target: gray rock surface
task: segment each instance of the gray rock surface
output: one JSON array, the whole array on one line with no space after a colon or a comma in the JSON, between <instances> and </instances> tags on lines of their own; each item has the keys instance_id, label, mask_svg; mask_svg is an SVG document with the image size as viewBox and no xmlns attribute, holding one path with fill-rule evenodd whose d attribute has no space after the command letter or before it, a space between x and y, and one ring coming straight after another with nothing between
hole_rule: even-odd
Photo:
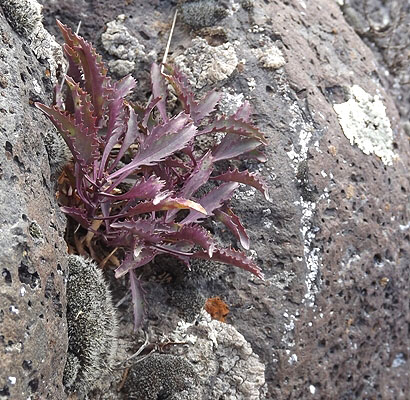
<instances>
[{"instance_id":1,"label":"gray rock surface","mask_svg":"<svg viewBox=\"0 0 410 400\"><path fill-rule=\"evenodd\" d=\"M29 40L16 34L11 28L0 9L0 207L0 398L5 400L36 399L65 399L62 384L62 374L65 362L67 345L67 329L65 317L66 304L65 297L66 245L63 239L66 219L60 214L55 198L54 183L50 181L50 169L42 134L52 129L50 123L31 105L34 101L51 102L51 81L46 75L47 62L40 64L31 49Z\"/></svg>"},{"instance_id":2,"label":"gray rock surface","mask_svg":"<svg viewBox=\"0 0 410 400\"><path fill-rule=\"evenodd\" d=\"M226 17L199 31L189 30L186 24L177 23L171 50L174 59L188 53L196 36L206 40L209 46L233 46L239 64L223 79L205 83L204 91L212 85L248 99L255 109L254 120L269 139L266 164L251 163L239 166L260 171L269 183L274 203L269 205L254 191L245 189L237 196L234 207L248 229L254 256L263 267L267 281L262 282L241 271L221 266L218 278L196 285L205 297L219 295L231 309L227 321L242 335L265 366L266 394L260 392L260 399L359 398L405 399L407 395L409 346L408 329L410 318L408 291L410 255L409 218L409 142L402 125L408 122L408 95L394 69L381 54L382 44L369 48L346 21L342 11L336 2L321 0L311 1L253 1L253 7L239 7L239 3L228 2ZM126 22L129 33L148 49L162 55L176 2L166 1L148 3L144 1L117 3L107 0L70 2L44 2L49 31L55 30L54 16L74 26L82 19L82 33L95 43L99 43L104 26L121 14L129 16ZM152 344L164 340L176 330L179 321L178 310L169 300L173 278L178 280L178 270L170 263L161 267L169 276L147 284L148 316L144 329L149 331ZM369 133L387 138L387 148L395 154L390 158L380 158L349 139L358 136L349 127L366 123L366 117L340 125L336 105L350 102L357 86L361 88L360 110L370 110L379 100L389 124L370 126ZM139 99L145 99L150 90L147 79L149 65L142 64L135 71L140 87ZM286 62L271 63L257 49L275 45ZM126 301L122 304L124 329L131 324L132 313ZM212 229L228 243L237 244L215 224ZM143 272L152 279L161 266L151 266ZM114 282L119 290L127 286L125 281ZM155 15L154 22L147 22L147 15ZM129 350L136 351L140 345L134 344ZM367 4L379 5L377 0L370 0ZM406 36L401 29L397 29L399 37ZM125 294L118 292L118 300Z\"/></svg>"}]
</instances>

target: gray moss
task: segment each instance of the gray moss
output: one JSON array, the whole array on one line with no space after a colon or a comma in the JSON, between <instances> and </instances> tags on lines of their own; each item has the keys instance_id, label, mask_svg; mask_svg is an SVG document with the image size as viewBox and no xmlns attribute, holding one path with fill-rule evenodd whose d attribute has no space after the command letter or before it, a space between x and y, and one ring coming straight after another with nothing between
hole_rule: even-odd
<instances>
[{"instance_id":1,"label":"gray moss","mask_svg":"<svg viewBox=\"0 0 410 400\"><path fill-rule=\"evenodd\" d=\"M88 392L97 386L99 381L108 373L113 366L117 349L117 325L116 312L112 303L111 294L105 281L101 270L91 260L87 260L79 256L69 256L69 275L67 287L67 318L69 341L67 361L64 372L63 382L66 389L69 393L76 393L80 399L85 398Z\"/></svg>"},{"instance_id":2,"label":"gray moss","mask_svg":"<svg viewBox=\"0 0 410 400\"><path fill-rule=\"evenodd\" d=\"M221 264L209 260L195 259L190 260L190 270L186 270L186 280L192 282L197 282L203 280L209 281L217 278L221 268Z\"/></svg>"},{"instance_id":3,"label":"gray moss","mask_svg":"<svg viewBox=\"0 0 410 400\"><path fill-rule=\"evenodd\" d=\"M182 357L165 354L153 354L139 361L131 367L124 389L127 394L129 399L142 400L155 400L159 399L176 400L200 400L202 397L202 392L197 375L192 364Z\"/></svg>"},{"instance_id":4,"label":"gray moss","mask_svg":"<svg viewBox=\"0 0 410 400\"><path fill-rule=\"evenodd\" d=\"M198 29L215 25L216 22L226 17L228 13L226 8L219 5L217 1L213 0L201 0L199 1L189 1L182 4L181 7L182 16L185 23L189 25L194 29Z\"/></svg>"},{"instance_id":5,"label":"gray moss","mask_svg":"<svg viewBox=\"0 0 410 400\"><path fill-rule=\"evenodd\" d=\"M171 297L171 304L175 305L179 309L179 314L185 321L189 322L193 322L201 311L204 306L206 298L200 293L196 287L180 287L172 292Z\"/></svg>"},{"instance_id":6,"label":"gray moss","mask_svg":"<svg viewBox=\"0 0 410 400\"><path fill-rule=\"evenodd\" d=\"M46 132L43 136L43 140L48 156L50 167L52 172L59 172L68 162L72 157L71 153L68 147L65 142L59 134L54 129Z\"/></svg>"}]
</instances>

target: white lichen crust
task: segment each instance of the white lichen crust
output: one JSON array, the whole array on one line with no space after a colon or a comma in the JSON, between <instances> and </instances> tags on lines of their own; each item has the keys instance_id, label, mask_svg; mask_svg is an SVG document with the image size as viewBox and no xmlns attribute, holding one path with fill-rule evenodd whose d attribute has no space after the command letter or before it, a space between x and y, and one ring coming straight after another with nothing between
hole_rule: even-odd
<instances>
[{"instance_id":1,"label":"white lichen crust","mask_svg":"<svg viewBox=\"0 0 410 400\"><path fill-rule=\"evenodd\" d=\"M85 397L89 391L98 386L98 382L104 378L110 371L114 364L117 348L117 325L116 312L112 302L111 294L102 272L93 261L72 255L68 258L69 272L67 287L67 318L69 341L67 360L64 372L63 382L67 392L77 394L80 399Z\"/></svg>"},{"instance_id":2,"label":"white lichen crust","mask_svg":"<svg viewBox=\"0 0 410 400\"><path fill-rule=\"evenodd\" d=\"M334 104L334 109L338 116L339 122L345 135L350 141L352 145L356 144L366 155L374 154L381 158L382 162L386 165L391 165L395 157L393 150L393 134L389 120L386 114L386 108L378 95L372 96L364 91L360 86L354 85L350 90L350 98L347 102L340 104Z\"/></svg>"},{"instance_id":3,"label":"white lichen crust","mask_svg":"<svg viewBox=\"0 0 410 400\"><path fill-rule=\"evenodd\" d=\"M251 346L241 334L231 325L211 319L208 313L202 311L200 318L196 323L190 324L181 321L176 331L170 335L170 340L178 342L184 342L192 344L185 356L194 366L204 386L209 389L208 396L209 400L223 399L228 400L240 399L257 400L264 398L265 375L265 366L253 351ZM213 382L211 388L208 382Z\"/></svg>"},{"instance_id":4,"label":"white lichen crust","mask_svg":"<svg viewBox=\"0 0 410 400\"><path fill-rule=\"evenodd\" d=\"M135 68L135 62L137 58L146 59L145 46L139 43L138 39L132 35L124 24L126 19L125 15L121 14L115 20L108 23L106 31L102 34L101 38L103 46L108 53L116 58L116 60L110 60L108 63L110 70L118 76L122 77L132 72Z\"/></svg>"},{"instance_id":5,"label":"white lichen crust","mask_svg":"<svg viewBox=\"0 0 410 400\"><path fill-rule=\"evenodd\" d=\"M29 46L38 59L44 60L48 62L52 81L56 83L56 73L58 66L64 64L62 51L60 46L44 27L42 23L42 13L41 15L42 6L35 0L2 0L0 4L8 21L15 31L28 40Z\"/></svg>"},{"instance_id":6,"label":"white lichen crust","mask_svg":"<svg viewBox=\"0 0 410 400\"><path fill-rule=\"evenodd\" d=\"M184 74L186 74L192 85L198 89L200 89L204 87L226 79L234 72L239 62L234 46L228 42L218 46L210 46L205 39L199 38L192 39L192 44L182 55L175 57L174 62Z\"/></svg>"}]
</instances>

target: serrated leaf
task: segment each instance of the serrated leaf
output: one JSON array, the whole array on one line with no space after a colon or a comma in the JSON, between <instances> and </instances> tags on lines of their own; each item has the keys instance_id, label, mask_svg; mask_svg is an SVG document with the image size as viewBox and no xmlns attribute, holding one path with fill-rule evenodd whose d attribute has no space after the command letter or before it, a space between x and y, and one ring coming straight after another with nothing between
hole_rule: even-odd
<instances>
[{"instance_id":1,"label":"serrated leaf","mask_svg":"<svg viewBox=\"0 0 410 400\"><path fill-rule=\"evenodd\" d=\"M142 144L142 148L143 150L147 149L151 146L163 136L181 131L190 121L190 117L185 113L181 113L176 116L170 119L166 123L156 125L149 133L145 138Z\"/></svg>"},{"instance_id":2,"label":"serrated leaf","mask_svg":"<svg viewBox=\"0 0 410 400\"><path fill-rule=\"evenodd\" d=\"M115 177L120 176L121 181L137 168L143 165L147 166L154 165L159 162L185 147L188 142L195 136L196 131L196 127L191 123L175 133L168 134L163 136L147 148L140 148L134 159L125 167L120 170L113 173L109 176L109 180L113 180Z\"/></svg>"},{"instance_id":3,"label":"serrated leaf","mask_svg":"<svg viewBox=\"0 0 410 400\"><path fill-rule=\"evenodd\" d=\"M249 250L250 244L250 240L240 220L233 212L229 207L224 207L224 210L214 210L214 214L217 220L223 223L234 235L239 240L241 244L244 249Z\"/></svg>"},{"instance_id":4,"label":"serrated leaf","mask_svg":"<svg viewBox=\"0 0 410 400\"><path fill-rule=\"evenodd\" d=\"M231 116L227 117L223 116L218 119L212 123L205 129L198 132L198 135L209 134L220 132L229 133L257 139L263 144L267 144L267 142L263 135L261 131L253 125L248 122L242 120L238 120Z\"/></svg>"},{"instance_id":5,"label":"serrated leaf","mask_svg":"<svg viewBox=\"0 0 410 400\"><path fill-rule=\"evenodd\" d=\"M181 198L167 198L155 204L155 201L150 201L141 203L127 211L126 216L130 217L135 215L159 211L164 211L174 209L186 209L195 210L199 214L203 216L206 215L206 209L201 205L193 201Z\"/></svg>"},{"instance_id":6,"label":"serrated leaf","mask_svg":"<svg viewBox=\"0 0 410 400\"><path fill-rule=\"evenodd\" d=\"M233 193L239 184L235 182L228 182L230 183L225 183L212 190L198 201L206 211L206 215L212 215L214 210L219 208L227 201L231 198ZM180 222L181 225L188 224L195 222L205 217L204 215L195 211L191 211L188 215L184 220Z\"/></svg>"},{"instance_id":7,"label":"serrated leaf","mask_svg":"<svg viewBox=\"0 0 410 400\"><path fill-rule=\"evenodd\" d=\"M101 57L91 45L80 36L72 32L70 28L60 23L58 23L66 42L66 48L70 47L69 52L73 60L81 69L84 75L85 89L91 96L92 101L95 111L95 115L97 119L97 125L102 118L105 100L107 96L106 89L110 87L110 81L107 77L107 70L104 65Z\"/></svg>"},{"instance_id":8,"label":"serrated leaf","mask_svg":"<svg viewBox=\"0 0 410 400\"><path fill-rule=\"evenodd\" d=\"M149 219L140 219L136 220L128 220L120 222L114 222L110 224L111 228L117 229L121 229L126 230L127 234L131 234L138 237L138 240L142 240L153 243L158 243L163 239L160 234L155 232L156 224L155 220Z\"/></svg>"},{"instance_id":9,"label":"serrated leaf","mask_svg":"<svg viewBox=\"0 0 410 400\"><path fill-rule=\"evenodd\" d=\"M212 172L213 168L213 164L214 160L210 151L208 151L200 160L188 178L183 185L180 191L178 191L178 196L185 198L190 198L194 192L198 190L201 186L207 182ZM172 210L167 213L166 220L167 222L171 221L178 211Z\"/></svg>"},{"instance_id":10,"label":"serrated leaf","mask_svg":"<svg viewBox=\"0 0 410 400\"><path fill-rule=\"evenodd\" d=\"M36 102L35 106L45 113L50 119L59 131L69 147L75 159L82 167L84 169L94 161L98 155L98 142L96 136L93 132L89 133L88 129L82 124L78 125L76 124L73 116L62 111L54 107L52 108Z\"/></svg>"},{"instance_id":11,"label":"serrated leaf","mask_svg":"<svg viewBox=\"0 0 410 400\"><path fill-rule=\"evenodd\" d=\"M145 128L151 128L154 124L154 120L152 116L152 111L157 104L161 101L161 97L157 97L152 99L144 110L143 109L142 121L141 125ZM136 110L137 112L137 107Z\"/></svg>"},{"instance_id":12,"label":"serrated leaf","mask_svg":"<svg viewBox=\"0 0 410 400\"><path fill-rule=\"evenodd\" d=\"M100 192L102 196L113 199L113 201L125 200L142 199L151 199L156 197L157 195L165 185L165 182L161 180L155 176L150 176L147 181L143 176L140 182L136 183L134 187L124 194L118 195L104 192Z\"/></svg>"},{"instance_id":13,"label":"serrated leaf","mask_svg":"<svg viewBox=\"0 0 410 400\"><path fill-rule=\"evenodd\" d=\"M261 144L260 139L243 137L233 134L228 134L222 139L221 143L212 150L212 153L215 161L218 161L228 159L232 159L242 155L248 154L258 148Z\"/></svg>"},{"instance_id":14,"label":"serrated leaf","mask_svg":"<svg viewBox=\"0 0 410 400\"><path fill-rule=\"evenodd\" d=\"M214 110L216 105L219 102L221 95L214 91L209 92L203 99L198 102L196 101L189 83L185 75L176 67L172 69L169 67L172 75L165 75L165 76L173 87L186 113L191 115L196 125L198 125L202 119L209 115Z\"/></svg>"},{"instance_id":15,"label":"serrated leaf","mask_svg":"<svg viewBox=\"0 0 410 400\"><path fill-rule=\"evenodd\" d=\"M168 120L166 109L167 92L166 83L164 77L161 72L160 68L157 63L153 63L151 69L151 82L152 92L153 98L160 98L160 101L156 105L163 121L163 122L167 122Z\"/></svg>"},{"instance_id":16,"label":"serrated leaf","mask_svg":"<svg viewBox=\"0 0 410 400\"><path fill-rule=\"evenodd\" d=\"M185 225L177 232L171 233L166 235L165 240L173 242L174 241L178 242L181 241L187 241L200 246L206 250L211 258L215 245L215 244L210 234L207 230L202 227L198 225Z\"/></svg>"},{"instance_id":17,"label":"serrated leaf","mask_svg":"<svg viewBox=\"0 0 410 400\"><path fill-rule=\"evenodd\" d=\"M125 153L133 143L137 143L141 137L141 133L138 127L138 118L133 108L128 105L129 116L127 128L124 138L122 142L121 147L115 161L114 166L119 162Z\"/></svg>"},{"instance_id":18,"label":"serrated leaf","mask_svg":"<svg viewBox=\"0 0 410 400\"><path fill-rule=\"evenodd\" d=\"M94 115L94 108L91 102L89 94L82 90L78 83L77 83L70 77L66 75L66 82L70 90L73 101L74 107L74 118L77 125L83 124L87 128L89 133L95 135L96 141L97 139L96 117Z\"/></svg>"},{"instance_id":19,"label":"serrated leaf","mask_svg":"<svg viewBox=\"0 0 410 400\"><path fill-rule=\"evenodd\" d=\"M264 280L264 277L258 265L244 253L238 250L228 249L215 249L211 258L207 253L202 251L194 253L191 258L197 258L210 260L232 265L241 268L250 272L254 274L260 278L260 279Z\"/></svg>"},{"instance_id":20,"label":"serrated leaf","mask_svg":"<svg viewBox=\"0 0 410 400\"><path fill-rule=\"evenodd\" d=\"M125 275L129 270L138 268L148 263L153 260L158 253L157 251L150 248L143 248L137 257L134 257L132 253L124 259L123 263L115 270L115 278L119 278Z\"/></svg>"},{"instance_id":21,"label":"serrated leaf","mask_svg":"<svg viewBox=\"0 0 410 400\"><path fill-rule=\"evenodd\" d=\"M264 196L266 200L270 202L272 201L269 194L268 188L264 181L260 177L257 173L252 173L247 170L241 172L237 169L232 170L234 171L229 171L223 174L218 176L212 177L209 179L230 182L237 182L241 183L246 184L255 188L261 192Z\"/></svg>"}]
</instances>

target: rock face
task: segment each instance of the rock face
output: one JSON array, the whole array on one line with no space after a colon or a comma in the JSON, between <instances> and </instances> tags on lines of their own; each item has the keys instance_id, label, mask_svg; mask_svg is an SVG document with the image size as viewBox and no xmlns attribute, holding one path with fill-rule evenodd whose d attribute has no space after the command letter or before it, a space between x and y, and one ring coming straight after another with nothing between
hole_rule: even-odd
<instances>
[{"instance_id":1,"label":"rock face","mask_svg":"<svg viewBox=\"0 0 410 400\"><path fill-rule=\"evenodd\" d=\"M394 79L385 80L386 70L394 76L394 69L378 63L384 58L373 54L346 21L336 1L229 1L222 16L193 24L189 18L178 21L170 50L174 59L184 60L184 68L192 70L192 81L202 83L196 90L209 90L210 83L233 99L247 98L254 107L254 120L270 141L266 149L267 162L263 165L256 162L245 166L264 175L271 188L271 205L253 190L244 190L235 199L234 208L241 217L250 237L254 256L264 268L265 283L244 272L221 266L218 278L197 287L205 297L220 296L230 306L227 321L241 334L265 367L266 388L260 389L260 399L352 398L406 399L408 376L408 325L410 321L408 290L410 256L409 181L409 144L402 123L408 122L408 107L390 93L401 93L394 87ZM45 120L26 106L27 114L6 112L10 123L39 124L29 129L30 135L22 128L3 140L1 193L13 208L5 212L2 234L9 241L16 240L12 231L21 222L18 238L30 247L30 252L14 253L10 244L2 247L8 251L4 265L23 265L22 276L30 278L24 289L37 297L59 292L64 313L61 276L54 272L55 291L46 291L48 278L55 267L59 252L51 251L60 238L52 231L49 194L35 174L49 170L44 159L30 156L36 150L45 155L37 134ZM114 21L120 13L128 17L122 22L128 33L149 51L162 55L176 1L116 3L109 0L90 2L65 1L63 5L56 2L43 2L49 31L55 31L55 17L75 27L82 20L82 34L95 44L101 43L101 35L110 21ZM14 356L1 357L0 366L7 365L3 392L14 390L11 383L30 374L11 375L11 365L28 369L18 339L10 335L22 335L28 322L21 319L23 310L18 267L5 267L2 297L4 344L6 350L10 339ZM43 382L59 382L63 356L59 351L44 352L45 341L53 338L59 317L51 315L54 309L51 298L31 303L35 311L23 313L38 325L42 322L36 315L42 313L50 321L42 328L48 335L29 335L30 340L40 341L35 348L49 361L36 366L39 391ZM178 312L168 304L166 284L150 285L147 327L154 343L169 337L179 324ZM193 44L229 49L230 72L215 80L202 74L213 73L208 69L195 68ZM28 233L24 239L24 222L29 225L34 219L43 231L44 244L37 246ZM133 72L140 79L141 99L151 90L147 84L148 69ZM13 85L33 91L33 81L17 82L19 73L13 75ZM217 3L208 1L189 1L190 16L196 2L200 10ZM216 225L212 227L229 245L237 243ZM14 50L12 56L21 57L17 68L24 68L24 52ZM16 203L27 208L27 212L15 213ZM44 268L29 269L41 264L40 248L45 259ZM24 254L29 254L33 263L24 260ZM28 162L36 163L28 173ZM377 143L377 152L368 143ZM41 288L30 287L41 281ZM1 108L9 110L11 101ZM4 327L12 326L5 336ZM42 192L46 200L38 200Z\"/></svg>"},{"instance_id":2,"label":"rock face","mask_svg":"<svg viewBox=\"0 0 410 400\"><path fill-rule=\"evenodd\" d=\"M66 357L67 339L65 316L65 258L66 246L63 240L65 221L58 210L53 189L54 185L50 180L50 171L47 153L41 136L52 128L49 123L32 105L33 100L51 101L51 84L46 75L46 66L39 63L25 39L19 36L11 29L0 9L0 205L0 399L65 399L62 384L62 374Z\"/></svg>"}]
</instances>

